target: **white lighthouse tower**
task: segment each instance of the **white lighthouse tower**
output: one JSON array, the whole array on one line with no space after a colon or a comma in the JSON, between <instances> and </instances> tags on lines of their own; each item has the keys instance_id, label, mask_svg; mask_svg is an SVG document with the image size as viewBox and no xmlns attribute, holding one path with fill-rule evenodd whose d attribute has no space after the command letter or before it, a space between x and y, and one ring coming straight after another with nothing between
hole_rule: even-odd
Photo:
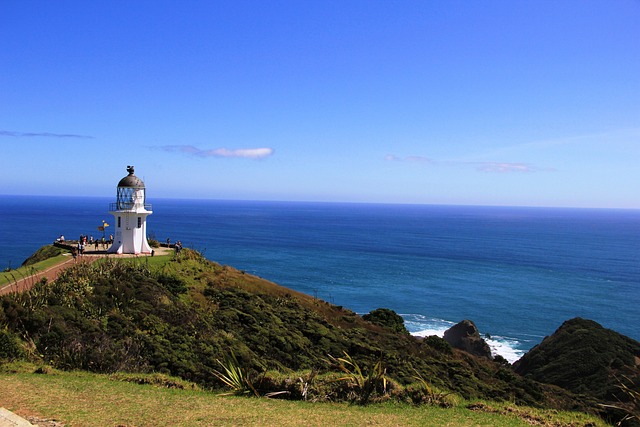
<instances>
[{"instance_id":1,"label":"white lighthouse tower","mask_svg":"<svg viewBox=\"0 0 640 427\"><path fill-rule=\"evenodd\" d=\"M114 216L115 230L115 234L112 246L108 249L108 253L128 254L151 253L151 248L147 240L146 231L146 217L152 213L151 205L145 203L145 186L142 180L135 176L133 166L127 166L128 175L119 181L117 189L117 198L115 203L111 203L109 209L110 213Z\"/></svg>"}]
</instances>

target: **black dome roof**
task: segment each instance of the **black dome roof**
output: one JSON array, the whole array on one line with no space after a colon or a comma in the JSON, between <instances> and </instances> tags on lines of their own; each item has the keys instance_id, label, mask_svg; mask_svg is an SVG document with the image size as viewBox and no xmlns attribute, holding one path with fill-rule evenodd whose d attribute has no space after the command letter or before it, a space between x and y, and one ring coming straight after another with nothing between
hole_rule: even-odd
<instances>
[{"instance_id":1,"label":"black dome roof","mask_svg":"<svg viewBox=\"0 0 640 427\"><path fill-rule=\"evenodd\" d=\"M145 188L144 182L140 179L134 175L134 166L127 166L128 175L120 180L118 184L118 187Z\"/></svg>"}]
</instances>

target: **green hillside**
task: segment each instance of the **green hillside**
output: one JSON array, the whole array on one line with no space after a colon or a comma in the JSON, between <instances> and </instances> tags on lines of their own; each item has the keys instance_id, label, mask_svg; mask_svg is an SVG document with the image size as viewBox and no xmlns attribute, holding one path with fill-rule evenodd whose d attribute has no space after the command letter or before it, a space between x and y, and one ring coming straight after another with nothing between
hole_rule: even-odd
<instances>
[{"instance_id":1,"label":"green hillside","mask_svg":"<svg viewBox=\"0 0 640 427\"><path fill-rule=\"evenodd\" d=\"M39 283L29 292L5 296L0 299L0 360L24 360L66 371L79 370L103 374L122 372L171 375L196 384L205 390L224 390L232 374L243 375L234 392L264 396L270 394L281 399L321 402L348 402L361 404L390 401L405 404L430 404L452 406L475 399L563 410L598 411L600 403L591 396L577 396L557 386L544 384L519 375L503 360L494 361L477 358L451 347L443 339L432 337L422 340L408 335L388 311L373 313L369 322L349 310L291 290L235 269L208 261L197 252L184 250L180 259L161 257L124 260L105 259L93 264L78 264L67 270L53 283Z\"/></svg>"}]
</instances>

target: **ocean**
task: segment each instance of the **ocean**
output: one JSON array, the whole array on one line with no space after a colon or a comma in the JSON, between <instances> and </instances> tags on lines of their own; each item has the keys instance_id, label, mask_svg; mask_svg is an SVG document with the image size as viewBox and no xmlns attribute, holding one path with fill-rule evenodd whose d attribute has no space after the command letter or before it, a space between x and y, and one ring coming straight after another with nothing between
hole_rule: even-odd
<instances>
[{"instance_id":1,"label":"ocean","mask_svg":"<svg viewBox=\"0 0 640 427\"><path fill-rule=\"evenodd\" d=\"M208 258L364 314L380 306L392 309L404 317L407 328L416 335L442 334L447 328L464 319L472 319L495 352L513 362L571 317L588 318L639 341L640 335L640 210L572 209L546 208L365 204L161 199L149 199L154 212L147 220L148 234L158 240L181 240L184 246L199 250ZM63 234L70 240L87 233L98 237L102 220L114 223L107 210L112 198L21 196L0 196L0 266L17 268L32 252Z\"/></svg>"}]
</instances>

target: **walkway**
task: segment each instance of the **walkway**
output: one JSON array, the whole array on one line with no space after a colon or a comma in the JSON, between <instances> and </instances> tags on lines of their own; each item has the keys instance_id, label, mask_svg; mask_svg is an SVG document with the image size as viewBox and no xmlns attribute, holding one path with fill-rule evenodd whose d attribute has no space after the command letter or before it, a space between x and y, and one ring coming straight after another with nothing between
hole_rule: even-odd
<instances>
[{"instance_id":1,"label":"walkway","mask_svg":"<svg viewBox=\"0 0 640 427\"><path fill-rule=\"evenodd\" d=\"M0 427L64 427L64 423L52 420L47 420L32 416L26 417L30 420L21 417L5 408L0 407Z\"/></svg>"},{"instance_id":2,"label":"walkway","mask_svg":"<svg viewBox=\"0 0 640 427\"><path fill-rule=\"evenodd\" d=\"M104 251L86 251L83 256L78 256L75 261L71 255L66 259L54 265L43 271L27 277L21 278L14 282L0 287L0 296L14 292L23 292L30 289L44 278L49 282L55 280L60 272L67 268L80 262L94 262L98 259L105 257L120 258L145 256L150 256L150 254L124 254L120 255L116 254L108 254ZM156 255L164 255L172 252L171 248L161 247L154 249Z\"/></svg>"},{"instance_id":3,"label":"walkway","mask_svg":"<svg viewBox=\"0 0 640 427\"><path fill-rule=\"evenodd\" d=\"M27 277L21 278L14 282L3 286L0 290L0 295L2 295L14 292L23 292L28 290L45 277L48 281L53 281L61 271L73 265L78 261L69 256L69 258L42 271ZM95 256L91 258L87 256L87 261L98 259ZM80 262L85 262L81 258Z\"/></svg>"},{"instance_id":4,"label":"walkway","mask_svg":"<svg viewBox=\"0 0 640 427\"><path fill-rule=\"evenodd\" d=\"M0 407L0 427L32 427L33 424L11 412L4 408Z\"/></svg>"}]
</instances>

